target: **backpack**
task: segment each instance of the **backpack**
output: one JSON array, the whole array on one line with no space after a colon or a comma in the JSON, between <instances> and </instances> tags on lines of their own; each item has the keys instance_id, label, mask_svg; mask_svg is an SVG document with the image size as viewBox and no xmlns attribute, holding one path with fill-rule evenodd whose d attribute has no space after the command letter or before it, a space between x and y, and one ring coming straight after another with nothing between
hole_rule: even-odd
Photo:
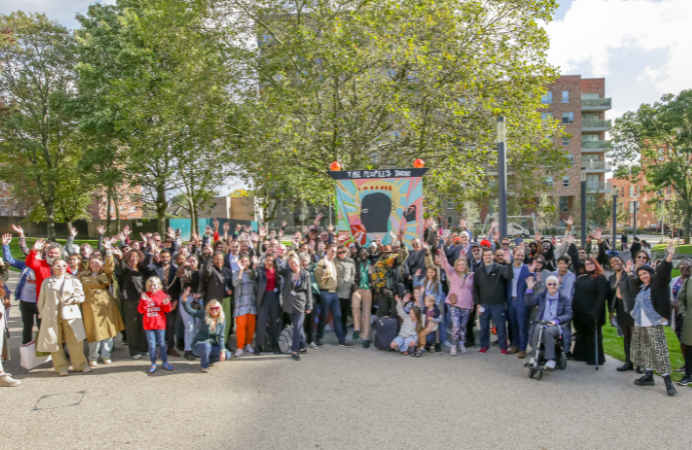
<instances>
[{"instance_id":1,"label":"backpack","mask_svg":"<svg viewBox=\"0 0 692 450\"><path fill-rule=\"evenodd\" d=\"M278 342L279 348L282 353L287 354L292 354L292 345L293 329L292 325L287 325L280 334Z\"/></svg>"}]
</instances>

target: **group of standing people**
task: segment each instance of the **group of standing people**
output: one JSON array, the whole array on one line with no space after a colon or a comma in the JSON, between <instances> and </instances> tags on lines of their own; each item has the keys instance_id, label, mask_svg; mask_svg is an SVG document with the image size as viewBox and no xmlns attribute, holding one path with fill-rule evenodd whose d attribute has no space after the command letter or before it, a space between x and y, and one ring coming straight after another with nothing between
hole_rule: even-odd
<instances>
[{"instance_id":1,"label":"group of standing people","mask_svg":"<svg viewBox=\"0 0 692 450\"><path fill-rule=\"evenodd\" d=\"M288 353L297 361L310 350L322 348L327 324L334 331L338 347L352 348L358 339L364 348L371 347L374 317L395 317L399 322L389 348L417 357L449 348L450 355L465 354L476 342L475 325L478 320L480 354L489 352L493 332L501 354L526 358L528 347L539 345L531 323L545 321L544 343L548 367L555 367L555 341L560 338L569 358L589 364L604 364L602 327L606 324L606 308L624 334L626 361L619 371L638 369L645 374L635 384L652 386L654 369L663 375L669 396L676 394L670 378L670 363L663 329L675 308L679 329L691 331L680 335L684 355L692 358L692 325L685 322L692 290L687 286L692 263L681 264L682 278L670 281L674 246L668 246L666 258L653 268L643 249L626 265L618 255L607 256L608 244L597 229L586 248L579 248L569 232L560 245L537 234L529 244L500 237L495 222L483 240L466 229L458 233L438 229L432 220L426 221L424 237L404 244L404 234L392 234L391 244L382 245L381 236L365 247L338 239L332 226L321 233L316 225L293 234L290 245L282 244L283 231L252 230L238 226L232 234L228 223L219 234L218 222L183 245L177 231L142 235L140 241L131 241L129 228L109 239L100 232L99 249L74 245L74 229L65 247L39 239L28 250L21 228L16 227L25 261L14 260L8 248L13 236L2 235L4 261L22 272L14 294L19 301L23 325L22 344L35 339L37 351L50 353L57 374L68 375L68 356L74 371L88 372L100 363L110 365L115 336L120 333L132 359L150 358L149 373L155 374L159 357L164 370L175 370L167 358L182 356L191 361L199 358L202 373L216 363L247 354ZM606 262L614 272L608 279L602 267ZM690 382L692 364L686 364L685 381ZM353 319L353 334L347 337L349 314ZM229 335L236 334L236 350L231 347ZM82 341L88 342L88 355L84 354ZM10 378L0 370L0 381Z\"/></svg>"}]
</instances>

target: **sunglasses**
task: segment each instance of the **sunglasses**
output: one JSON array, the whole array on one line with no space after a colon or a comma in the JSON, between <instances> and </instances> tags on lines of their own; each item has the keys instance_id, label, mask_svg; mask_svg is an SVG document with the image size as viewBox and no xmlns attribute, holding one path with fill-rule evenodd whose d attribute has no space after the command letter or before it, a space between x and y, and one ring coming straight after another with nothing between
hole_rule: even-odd
<instances>
[{"instance_id":1,"label":"sunglasses","mask_svg":"<svg viewBox=\"0 0 692 450\"><path fill-rule=\"evenodd\" d=\"M348 252L344 251L339 251L338 254L345 254Z\"/></svg>"},{"instance_id":2,"label":"sunglasses","mask_svg":"<svg viewBox=\"0 0 692 450\"><path fill-rule=\"evenodd\" d=\"M688 265L681 265L680 264L679 269L688 269L691 267Z\"/></svg>"},{"instance_id":3,"label":"sunglasses","mask_svg":"<svg viewBox=\"0 0 692 450\"><path fill-rule=\"evenodd\" d=\"M649 259L645 256L639 256L638 255L637 260L646 260Z\"/></svg>"},{"instance_id":4,"label":"sunglasses","mask_svg":"<svg viewBox=\"0 0 692 450\"><path fill-rule=\"evenodd\" d=\"M509 243L504 243L504 242L500 245L504 246L508 246L511 244Z\"/></svg>"},{"instance_id":5,"label":"sunglasses","mask_svg":"<svg viewBox=\"0 0 692 450\"><path fill-rule=\"evenodd\" d=\"M211 311L220 311L221 308L219 307L212 307L208 309Z\"/></svg>"},{"instance_id":6,"label":"sunglasses","mask_svg":"<svg viewBox=\"0 0 692 450\"><path fill-rule=\"evenodd\" d=\"M552 282L554 283L546 283L547 286L556 286L559 284Z\"/></svg>"}]
</instances>

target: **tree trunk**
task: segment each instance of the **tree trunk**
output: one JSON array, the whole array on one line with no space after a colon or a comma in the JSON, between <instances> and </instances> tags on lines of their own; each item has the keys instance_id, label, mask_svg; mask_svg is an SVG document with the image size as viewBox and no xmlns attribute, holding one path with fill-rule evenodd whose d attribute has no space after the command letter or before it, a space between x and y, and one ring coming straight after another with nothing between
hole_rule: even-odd
<instances>
[{"instance_id":1,"label":"tree trunk","mask_svg":"<svg viewBox=\"0 0 692 450\"><path fill-rule=\"evenodd\" d=\"M186 196L188 203L190 213L191 227L191 233L195 233L197 230L197 214L196 205L194 199L190 196Z\"/></svg>"},{"instance_id":2,"label":"tree trunk","mask_svg":"<svg viewBox=\"0 0 692 450\"><path fill-rule=\"evenodd\" d=\"M690 241L690 223L692 219L692 205L688 202L687 202L685 210L684 233L684 243L689 245Z\"/></svg>"},{"instance_id":3,"label":"tree trunk","mask_svg":"<svg viewBox=\"0 0 692 450\"><path fill-rule=\"evenodd\" d=\"M110 235L111 217L111 212L112 190L112 186L108 186L107 191L107 196L106 217L106 235Z\"/></svg>"},{"instance_id":4,"label":"tree trunk","mask_svg":"<svg viewBox=\"0 0 692 450\"><path fill-rule=\"evenodd\" d=\"M156 189L157 221L158 225L157 228L159 233L162 237L166 236L166 216L167 202L165 194L165 184L159 184Z\"/></svg>"},{"instance_id":5,"label":"tree trunk","mask_svg":"<svg viewBox=\"0 0 692 450\"><path fill-rule=\"evenodd\" d=\"M117 190L114 195L113 199L115 211L116 225L116 227L115 234L119 233L121 228L120 227L120 217L119 202L119 198Z\"/></svg>"},{"instance_id":6,"label":"tree trunk","mask_svg":"<svg viewBox=\"0 0 692 450\"><path fill-rule=\"evenodd\" d=\"M55 186L52 184L47 185L48 195L44 203L44 207L46 211L47 231L47 238L51 241L55 241L56 236L55 231Z\"/></svg>"}]
</instances>

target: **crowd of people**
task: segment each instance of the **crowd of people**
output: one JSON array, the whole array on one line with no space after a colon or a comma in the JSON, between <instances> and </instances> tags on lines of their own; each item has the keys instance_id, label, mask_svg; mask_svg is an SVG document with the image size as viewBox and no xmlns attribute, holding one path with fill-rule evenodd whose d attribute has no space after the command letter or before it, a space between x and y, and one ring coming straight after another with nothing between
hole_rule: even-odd
<instances>
[{"instance_id":1,"label":"crowd of people","mask_svg":"<svg viewBox=\"0 0 692 450\"><path fill-rule=\"evenodd\" d=\"M335 334L338 347L353 348L356 341L368 349L375 338L375 346L415 357L448 350L450 356L467 353L469 347L478 345L485 355L496 345L500 354L535 360L529 350L543 344L547 368L556 368L555 342L560 340L568 358L591 365L605 363L602 328L608 321L622 330L626 361L617 371L637 370L644 375L634 382L639 386L654 385L653 370L662 374L668 395L676 395L664 327L674 321L685 360L683 386L692 382L692 319L687 319L692 300L692 287L688 287L692 264L687 258L680 263L681 277L670 279L675 246L668 245L663 261L651 265L650 254L640 247L626 263L598 229L588 236L586 248L579 248L570 232L572 218L567 220L567 235L559 242L536 234L532 242L500 236L495 221L486 236L476 236L464 227L458 232L438 228L433 219L426 220L424 236L404 245L402 234L391 233L391 242L383 246L381 235L364 247L336 234L333 225L320 232L318 217L314 225L290 235L260 227L256 233L248 227L215 224L183 244L179 230L168 229L165 236L150 232L133 241L127 226L118 236L106 237L101 226L98 248L74 245L75 229L64 246L38 238L29 249L21 228L15 227L25 261L15 259L10 252L11 234L2 235L3 249L0 274L6 281L10 265L21 272L13 297L19 301L23 345L35 340L36 351L50 354L56 373L67 377L70 364L74 372L89 372L99 364L110 364L115 337L120 333L132 359L150 358L149 374L157 372L159 358L164 371L176 370L168 357L199 360L202 373L224 360L269 352L289 354L297 362L310 351L323 347L327 325ZM5 328L11 292L0 284L0 322ZM4 372L0 363L0 386L17 386L20 382ZM535 328L538 321L544 326L540 343ZM0 338L0 353L8 347ZM377 328L394 322L393 329ZM603 266L614 272L607 278ZM351 316L353 332L348 335Z\"/></svg>"}]
</instances>

